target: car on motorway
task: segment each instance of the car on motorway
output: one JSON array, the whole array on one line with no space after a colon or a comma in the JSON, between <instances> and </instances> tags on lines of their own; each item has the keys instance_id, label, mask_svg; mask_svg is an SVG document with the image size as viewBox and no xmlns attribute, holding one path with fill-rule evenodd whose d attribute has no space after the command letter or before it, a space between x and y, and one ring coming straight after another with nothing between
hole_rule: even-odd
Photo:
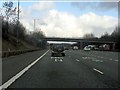
<instances>
[{"instance_id":1,"label":"car on motorway","mask_svg":"<svg viewBox=\"0 0 120 90\"><path fill-rule=\"evenodd\" d=\"M64 57L65 55L65 50L63 45L61 44L56 44L54 45L53 45L51 49L52 51L51 56L54 57Z\"/></svg>"},{"instance_id":2,"label":"car on motorway","mask_svg":"<svg viewBox=\"0 0 120 90\"><path fill-rule=\"evenodd\" d=\"M78 50L78 46L73 46L73 50Z\"/></svg>"},{"instance_id":3,"label":"car on motorway","mask_svg":"<svg viewBox=\"0 0 120 90\"><path fill-rule=\"evenodd\" d=\"M88 46L91 50L95 50L95 47L97 46L93 45L88 45Z\"/></svg>"},{"instance_id":4,"label":"car on motorway","mask_svg":"<svg viewBox=\"0 0 120 90\"><path fill-rule=\"evenodd\" d=\"M86 46L85 46L83 50L86 51L90 51L92 49L90 47Z\"/></svg>"},{"instance_id":5,"label":"car on motorway","mask_svg":"<svg viewBox=\"0 0 120 90\"><path fill-rule=\"evenodd\" d=\"M69 48L68 47L64 47L65 50L69 50Z\"/></svg>"},{"instance_id":6,"label":"car on motorway","mask_svg":"<svg viewBox=\"0 0 120 90\"><path fill-rule=\"evenodd\" d=\"M97 47L95 47L95 50L99 50L99 48Z\"/></svg>"}]
</instances>

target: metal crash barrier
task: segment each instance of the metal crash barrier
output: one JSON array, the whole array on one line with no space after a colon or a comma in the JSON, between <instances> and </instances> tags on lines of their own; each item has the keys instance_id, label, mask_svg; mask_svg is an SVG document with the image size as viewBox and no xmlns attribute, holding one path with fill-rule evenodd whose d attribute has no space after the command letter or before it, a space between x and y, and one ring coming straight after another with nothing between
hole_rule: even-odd
<instances>
[{"instance_id":1,"label":"metal crash barrier","mask_svg":"<svg viewBox=\"0 0 120 90\"><path fill-rule=\"evenodd\" d=\"M1 56L3 57L1 58L6 57L17 55L25 53L35 51L40 50L42 49L25 49L23 50L19 50L7 51L3 51L0 53L0 57Z\"/></svg>"}]
</instances>

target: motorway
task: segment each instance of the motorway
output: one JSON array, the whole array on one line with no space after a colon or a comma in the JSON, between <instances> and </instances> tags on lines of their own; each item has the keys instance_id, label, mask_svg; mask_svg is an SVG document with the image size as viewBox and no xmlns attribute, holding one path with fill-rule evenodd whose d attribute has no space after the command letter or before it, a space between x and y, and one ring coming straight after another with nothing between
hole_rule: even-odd
<instances>
[{"instance_id":1,"label":"motorway","mask_svg":"<svg viewBox=\"0 0 120 90\"><path fill-rule=\"evenodd\" d=\"M51 57L51 51L49 50L43 50L39 51L31 52L28 53L10 57L8 58L3 58L2 61L2 80L3 88L118 88L120 84L118 80L118 54L117 52L99 51L91 51L89 52L81 50L66 50L65 52L66 56L61 59L60 60L56 58L56 59Z\"/></svg>"}]
</instances>

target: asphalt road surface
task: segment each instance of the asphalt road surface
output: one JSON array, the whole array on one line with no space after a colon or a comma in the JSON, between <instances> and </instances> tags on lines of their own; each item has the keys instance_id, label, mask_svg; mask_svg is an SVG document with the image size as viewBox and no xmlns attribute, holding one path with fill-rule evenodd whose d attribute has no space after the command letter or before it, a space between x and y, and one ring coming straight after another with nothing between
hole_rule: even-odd
<instances>
[{"instance_id":1,"label":"asphalt road surface","mask_svg":"<svg viewBox=\"0 0 120 90\"><path fill-rule=\"evenodd\" d=\"M118 76L118 54L117 52L97 51L91 51L89 52L81 50L66 50L65 52L66 56L62 58L52 58L51 55L51 51L43 50L41 51L37 51L20 55L15 56L3 59L2 62L3 67L2 68L3 72L2 73L2 81L3 87L12 88L116 88L120 87L119 85Z\"/></svg>"}]
</instances>

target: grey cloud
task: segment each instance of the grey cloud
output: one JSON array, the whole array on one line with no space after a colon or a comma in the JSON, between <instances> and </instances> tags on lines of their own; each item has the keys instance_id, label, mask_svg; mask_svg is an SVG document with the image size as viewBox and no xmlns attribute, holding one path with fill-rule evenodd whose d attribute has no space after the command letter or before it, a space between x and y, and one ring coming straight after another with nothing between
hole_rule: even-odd
<instances>
[{"instance_id":1,"label":"grey cloud","mask_svg":"<svg viewBox=\"0 0 120 90\"><path fill-rule=\"evenodd\" d=\"M118 7L118 3L116 2L101 2L100 4L99 2L99 7L107 10L108 9L113 9L113 8L117 9Z\"/></svg>"},{"instance_id":2,"label":"grey cloud","mask_svg":"<svg viewBox=\"0 0 120 90\"><path fill-rule=\"evenodd\" d=\"M75 6L81 10L84 9L89 9L98 10L101 11L99 10L104 11L108 10L113 9L117 10L118 8L118 2L72 2L71 5Z\"/></svg>"}]
</instances>

